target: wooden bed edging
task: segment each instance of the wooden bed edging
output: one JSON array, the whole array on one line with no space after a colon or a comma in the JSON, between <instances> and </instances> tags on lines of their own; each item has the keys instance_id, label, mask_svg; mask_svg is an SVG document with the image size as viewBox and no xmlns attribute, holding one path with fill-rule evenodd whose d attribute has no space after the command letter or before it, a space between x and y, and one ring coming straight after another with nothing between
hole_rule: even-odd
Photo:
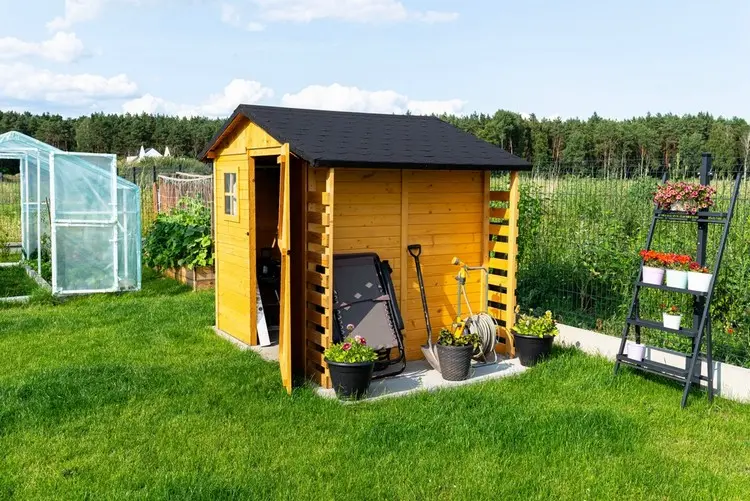
<instances>
[{"instance_id":1,"label":"wooden bed edging","mask_svg":"<svg viewBox=\"0 0 750 501\"><path fill-rule=\"evenodd\" d=\"M194 291L201 290L210 289L215 286L215 273L213 267L208 266L191 269L184 267L161 270L164 276L178 281L191 287Z\"/></svg>"}]
</instances>

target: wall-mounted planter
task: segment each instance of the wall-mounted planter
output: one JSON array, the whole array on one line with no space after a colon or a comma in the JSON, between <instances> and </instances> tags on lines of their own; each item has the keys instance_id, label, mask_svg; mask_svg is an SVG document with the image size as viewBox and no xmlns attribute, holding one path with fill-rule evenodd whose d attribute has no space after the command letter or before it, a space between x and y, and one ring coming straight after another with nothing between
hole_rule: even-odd
<instances>
[{"instance_id":1,"label":"wall-mounted planter","mask_svg":"<svg viewBox=\"0 0 750 501\"><path fill-rule=\"evenodd\" d=\"M163 270L164 276L174 279L191 287L194 291L201 290L210 289L215 286L215 276L213 267L201 267L190 269L183 267Z\"/></svg>"}]
</instances>

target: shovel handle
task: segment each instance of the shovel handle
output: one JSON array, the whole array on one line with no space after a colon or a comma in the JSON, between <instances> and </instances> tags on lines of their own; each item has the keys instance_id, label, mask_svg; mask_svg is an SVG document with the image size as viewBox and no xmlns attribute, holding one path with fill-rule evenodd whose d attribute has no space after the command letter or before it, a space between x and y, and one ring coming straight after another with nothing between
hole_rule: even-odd
<instances>
[{"instance_id":1,"label":"shovel handle","mask_svg":"<svg viewBox=\"0 0 750 501\"><path fill-rule=\"evenodd\" d=\"M417 258L421 255L422 249L422 248L421 244L412 244L407 247L409 253L412 257Z\"/></svg>"}]
</instances>

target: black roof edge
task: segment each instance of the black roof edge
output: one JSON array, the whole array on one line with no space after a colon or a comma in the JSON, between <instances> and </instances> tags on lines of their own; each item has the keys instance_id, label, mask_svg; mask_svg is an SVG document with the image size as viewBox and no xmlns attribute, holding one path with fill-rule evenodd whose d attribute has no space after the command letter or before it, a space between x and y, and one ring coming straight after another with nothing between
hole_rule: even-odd
<instances>
[{"instance_id":1,"label":"black roof edge","mask_svg":"<svg viewBox=\"0 0 750 501\"><path fill-rule=\"evenodd\" d=\"M231 124L237 117L240 113L240 107L238 107L215 134L210 140L205 148L201 152L198 157L201 162L207 163L209 159L207 157L208 153L213 149L220 137L224 134Z\"/></svg>"},{"instance_id":2,"label":"black roof edge","mask_svg":"<svg viewBox=\"0 0 750 501\"><path fill-rule=\"evenodd\" d=\"M404 168L420 170L490 170L513 171L532 171L532 164L522 159L519 163L502 165L476 164L438 164L408 163L398 162L390 163L386 162L348 161L317 159L310 164L316 167L326 167L371 168L375 167L384 168L391 168L395 169Z\"/></svg>"}]
</instances>

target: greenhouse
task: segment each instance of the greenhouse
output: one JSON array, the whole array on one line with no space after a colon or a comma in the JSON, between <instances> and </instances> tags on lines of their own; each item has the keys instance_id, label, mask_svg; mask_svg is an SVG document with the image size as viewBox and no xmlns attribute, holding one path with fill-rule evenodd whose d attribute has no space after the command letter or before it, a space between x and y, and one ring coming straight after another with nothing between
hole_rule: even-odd
<instances>
[{"instance_id":1,"label":"greenhouse","mask_svg":"<svg viewBox=\"0 0 750 501\"><path fill-rule=\"evenodd\" d=\"M20 190L22 250L27 263L51 284L53 293L62 295L139 290L141 285L141 231L140 192L137 186L117 176L116 155L66 152L17 132L0 134L0 158L18 160L20 164Z\"/></svg>"}]
</instances>

